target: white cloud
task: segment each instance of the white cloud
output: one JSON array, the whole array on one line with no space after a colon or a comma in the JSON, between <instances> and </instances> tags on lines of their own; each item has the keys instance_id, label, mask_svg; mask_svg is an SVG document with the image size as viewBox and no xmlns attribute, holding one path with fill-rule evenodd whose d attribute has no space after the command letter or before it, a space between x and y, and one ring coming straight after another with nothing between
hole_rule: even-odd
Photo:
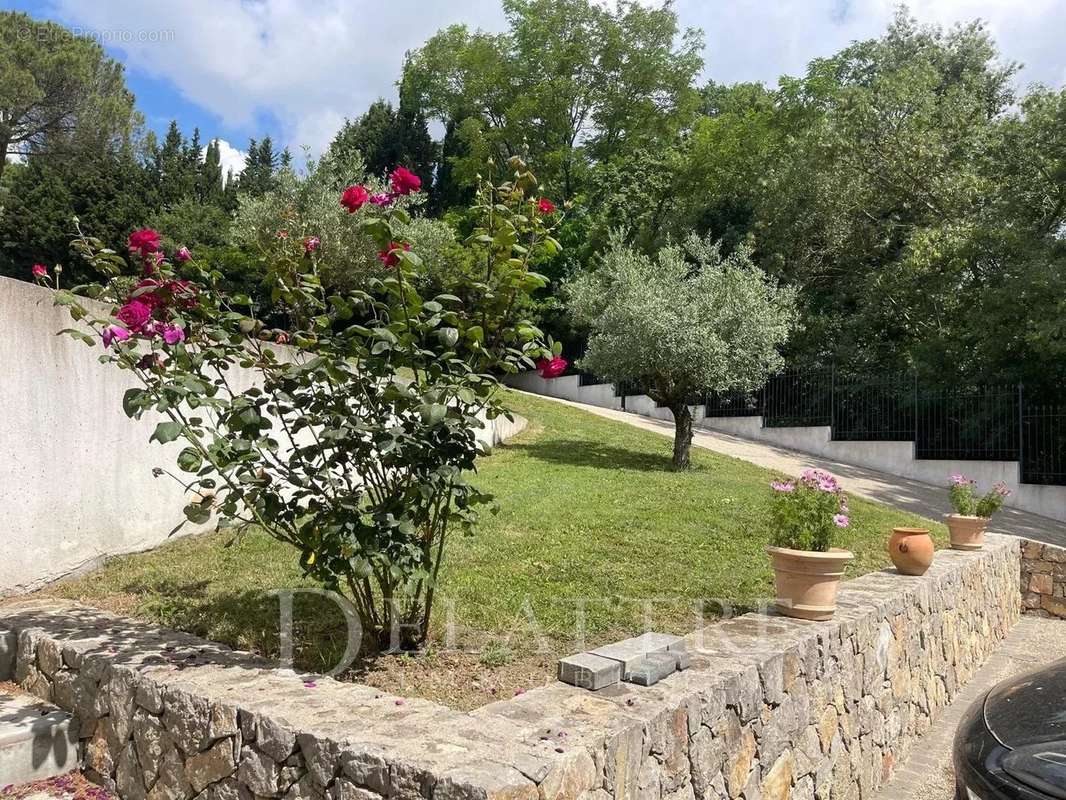
<instances>
[{"instance_id":1,"label":"white cloud","mask_svg":"<svg viewBox=\"0 0 1066 800\"><path fill-rule=\"evenodd\" d=\"M781 74L800 75L811 59L830 55L857 40L879 36L893 18L899 0L776 0L772 4L761 0L714 0L679 0L677 7L682 23L703 28L706 34L705 75L719 81L750 80L776 81ZM1066 77L1061 56L1061 39L1066 32L1064 0L909 0L909 11L923 23L937 23L947 26L980 18L986 22L1006 59L1024 62L1025 67L1018 79L1022 84L1037 81L1060 87Z\"/></svg>"},{"instance_id":2,"label":"white cloud","mask_svg":"<svg viewBox=\"0 0 1066 800\"><path fill-rule=\"evenodd\" d=\"M504 23L498 0L466 0L462 3L421 0L327 0L314 4L298 0L112 0L53 0L62 21L98 30L124 29L133 32L128 41L111 41L133 68L170 81L185 98L218 115L227 126L256 128L256 115L266 113L276 118L282 127L281 141L297 153L303 144L318 152L328 143L344 118L358 115L380 95L393 99L405 52L419 46L438 29L458 21L498 30ZM165 36L140 36L140 31L173 31Z\"/></svg>"},{"instance_id":3,"label":"white cloud","mask_svg":"<svg viewBox=\"0 0 1066 800\"><path fill-rule=\"evenodd\" d=\"M218 115L227 126L261 131L260 114L275 118L281 127L280 141L298 153L302 144L320 152L345 118L360 114L378 96L393 98L405 51L416 48L441 27L458 22L491 30L502 30L504 22L499 0L323 0L142 0L52 0L60 20L88 29L131 32L128 36L110 38L133 68L170 81L185 98ZM703 28L707 39L705 76L721 81L748 80L774 81L782 74L800 74L812 58L829 55L855 40L880 34L892 17L897 0L677 0L675 5L683 25ZM1058 86L1066 79L1059 47L1064 31L1064 0L910 0L911 9L921 20L948 23L984 17L1007 57L1027 63L1021 82L1040 80Z\"/></svg>"},{"instance_id":4,"label":"white cloud","mask_svg":"<svg viewBox=\"0 0 1066 800\"><path fill-rule=\"evenodd\" d=\"M219 138L214 141L218 141L221 168L224 182L226 179L229 171L232 169L234 176L241 174L245 168L247 153L234 147L224 139ZM206 152L206 146L201 152L201 158Z\"/></svg>"}]
</instances>

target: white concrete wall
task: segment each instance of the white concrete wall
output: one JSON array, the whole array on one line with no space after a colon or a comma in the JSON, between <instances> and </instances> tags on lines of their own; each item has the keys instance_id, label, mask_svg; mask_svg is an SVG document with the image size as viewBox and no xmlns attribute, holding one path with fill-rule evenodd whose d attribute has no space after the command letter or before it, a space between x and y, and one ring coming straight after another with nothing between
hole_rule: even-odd
<instances>
[{"instance_id":1,"label":"white concrete wall","mask_svg":"<svg viewBox=\"0 0 1066 800\"><path fill-rule=\"evenodd\" d=\"M120 407L123 392L135 384L127 372L97 362L102 350L55 333L72 325L66 309L53 306L52 291L27 283L0 277L0 510L4 516L0 533L0 595L30 590L108 556L152 548L166 540L170 531L185 518L181 509L188 501L178 483L169 477L153 478L154 466L175 470L175 458L184 445L177 441L163 446L148 440L162 416L148 413L140 421L129 420ZM525 420L517 417L513 423L501 417L479 433L479 440L492 446L525 427ZM232 385L252 385L256 373L235 368L229 375ZM213 527L211 523L200 527L185 524L182 535Z\"/></svg>"},{"instance_id":2,"label":"white concrete wall","mask_svg":"<svg viewBox=\"0 0 1066 800\"><path fill-rule=\"evenodd\" d=\"M123 392L135 384L130 374L97 362L102 350L55 333L72 325L66 309L54 307L51 290L0 277L0 504L4 517L0 549L0 593L30 589L109 555L146 549L165 540L170 530L184 519L182 508L188 502L180 485L170 477L153 478L153 467L174 468L176 457L184 445L177 441L163 446L147 441L162 416L146 414L139 422L128 419L120 407ZM189 524L181 532L197 530Z\"/></svg>"}]
</instances>

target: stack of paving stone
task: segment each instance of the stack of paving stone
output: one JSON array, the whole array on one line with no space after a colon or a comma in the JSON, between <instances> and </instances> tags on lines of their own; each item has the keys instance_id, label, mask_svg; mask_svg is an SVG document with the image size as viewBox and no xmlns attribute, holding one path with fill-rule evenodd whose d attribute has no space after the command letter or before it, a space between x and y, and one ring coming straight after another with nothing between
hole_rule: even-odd
<instances>
[{"instance_id":1,"label":"stack of paving stone","mask_svg":"<svg viewBox=\"0 0 1066 800\"><path fill-rule=\"evenodd\" d=\"M687 669L690 662L690 655L682 637L659 633L648 632L644 634L589 651L572 655L559 661L558 674L559 681L590 690L599 690L622 681L643 686L651 686L677 671Z\"/></svg>"}]
</instances>

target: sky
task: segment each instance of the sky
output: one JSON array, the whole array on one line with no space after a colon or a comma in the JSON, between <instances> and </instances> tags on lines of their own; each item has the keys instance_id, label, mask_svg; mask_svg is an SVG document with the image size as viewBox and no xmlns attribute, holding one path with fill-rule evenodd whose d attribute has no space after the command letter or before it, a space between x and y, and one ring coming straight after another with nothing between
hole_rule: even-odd
<instances>
[{"instance_id":1,"label":"sky","mask_svg":"<svg viewBox=\"0 0 1066 800\"><path fill-rule=\"evenodd\" d=\"M186 135L199 126L202 140L221 139L224 165L239 171L248 139L269 134L278 146L288 145L296 155L305 146L319 153L347 117L356 117L379 96L393 101L405 52L416 48L440 28L460 21L473 28L499 32L506 27L499 0L0 0L0 8L24 11L36 18L54 20L103 42L109 53L127 66L127 80L149 127L161 133L176 118ZM811 59L830 55L855 40L879 36L893 16L896 0L674 0L682 26L702 28L705 38L703 81L761 80L773 84L781 74L799 75ZM1036 81L1060 88L1066 81L1066 61L1060 49L1066 34L1066 0L912 0L908 7L920 21L946 24L981 18L989 26L1005 57L1025 64L1018 80L1022 86Z\"/></svg>"}]
</instances>

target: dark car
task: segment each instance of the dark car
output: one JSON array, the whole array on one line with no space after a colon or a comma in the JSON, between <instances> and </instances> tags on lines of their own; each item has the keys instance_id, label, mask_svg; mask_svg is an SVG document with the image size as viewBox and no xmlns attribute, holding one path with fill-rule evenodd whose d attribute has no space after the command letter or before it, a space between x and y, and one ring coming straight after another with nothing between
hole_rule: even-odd
<instances>
[{"instance_id":1,"label":"dark car","mask_svg":"<svg viewBox=\"0 0 1066 800\"><path fill-rule=\"evenodd\" d=\"M969 708L957 729L954 746L957 800L1066 800L1066 659L1029 673L1006 680L989 691Z\"/></svg>"}]
</instances>

